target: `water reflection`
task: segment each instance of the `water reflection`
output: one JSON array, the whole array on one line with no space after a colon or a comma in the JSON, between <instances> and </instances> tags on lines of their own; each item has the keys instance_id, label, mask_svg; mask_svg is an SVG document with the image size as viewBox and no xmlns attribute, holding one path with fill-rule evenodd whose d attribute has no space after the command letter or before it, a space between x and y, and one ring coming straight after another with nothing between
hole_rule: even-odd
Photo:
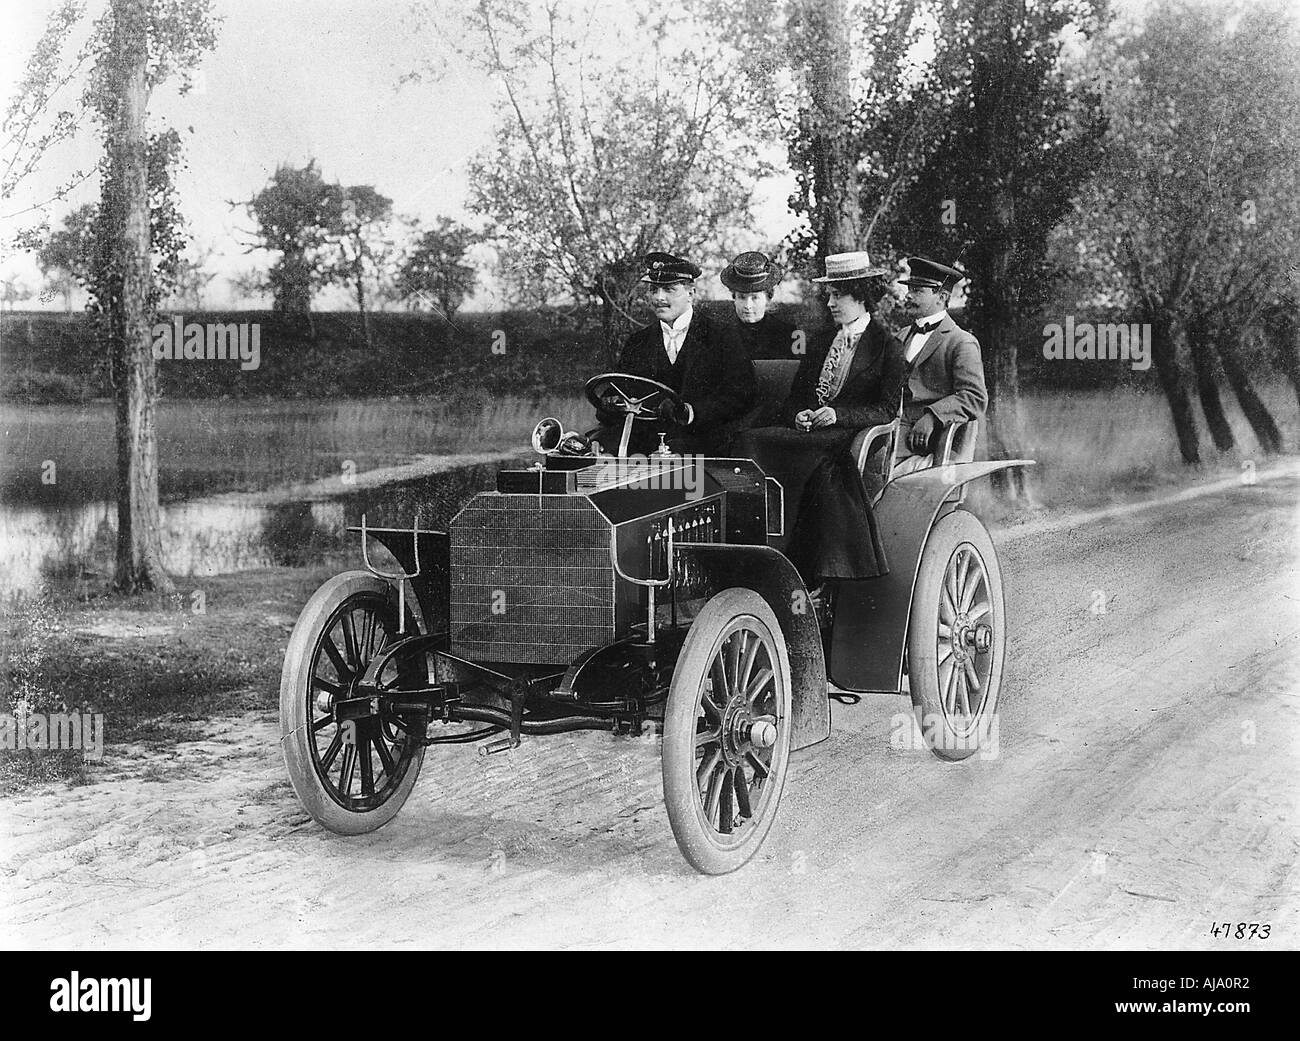
<instances>
[{"instance_id":1,"label":"water reflection","mask_svg":"<svg viewBox=\"0 0 1300 1041\"><path fill-rule=\"evenodd\" d=\"M161 506L161 533L164 567L176 578L195 578L271 566L307 566L326 552L354 544L356 536L345 533L346 526L358 524L363 511L374 526L409 526L418 512L421 527L443 528L462 504L478 490L494 487L497 465L478 465L341 496L313 500L257 502L258 496L229 496ZM7 504L0 506L0 546L4 546L6 566L0 571L0 598L33 594L47 580L83 578L96 584L113 573L117 522L115 502L94 501L45 507Z\"/></svg>"}]
</instances>

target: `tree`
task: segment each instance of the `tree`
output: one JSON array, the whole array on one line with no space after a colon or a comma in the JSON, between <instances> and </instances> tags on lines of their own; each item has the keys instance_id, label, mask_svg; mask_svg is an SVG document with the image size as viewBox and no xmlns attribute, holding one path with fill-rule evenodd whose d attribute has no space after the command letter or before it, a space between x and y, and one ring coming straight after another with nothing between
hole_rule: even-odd
<instances>
[{"instance_id":1,"label":"tree","mask_svg":"<svg viewBox=\"0 0 1300 1041\"><path fill-rule=\"evenodd\" d=\"M982 346L990 394L988 413L990 454L1017 458L1021 443L1017 346L1036 320L1053 278L1049 260L1051 231L1072 212L1071 201L1099 164L1105 124L1097 91L1070 70L1063 58L1063 46L1072 35L1086 39L1098 32L1103 6L1093 0L1059 3L1042 0L949 0L936 6L938 50L927 90L897 111L895 138L910 133L919 113L925 112L926 150L918 172L901 192L886 221L888 238L907 251L963 262L972 275L967 311ZM1027 495L1024 470L1014 468L999 475L1001 492L1012 499ZM933 114L933 97L944 100L943 113Z\"/></svg>"},{"instance_id":2,"label":"tree","mask_svg":"<svg viewBox=\"0 0 1300 1041\"><path fill-rule=\"evenodd\" d=\"M108 317L110 374L115 396L118 489L118 531L115 585L126 592L147 589L170 592L174 587L163 566L160 535L155 408L157 389L151 334L157 299L151 253L157 219L174 228L175 223L150 206L150 139L145 127L150 92L174 70L191 68L216 39L205 0L113 0L97 26L104 36L88 89L105 144L96 237L101 259L98 294ZM153 153L165 170L179 140L163 135Z\"/></svg>"},{"instance_id":3,"label":"tree","mask_svg":"<svg viewBox=\"0 0 1300 1041\"><path fill-rule=\"evenodd\" d=\"M96 217L97 207L93 204L84 204L71 212L64 220L62 228L55 231L36 249L36 260L49 288L63 296L66 310L71 311L71 292L78 287L89 288L92 282L95 253L91 229Z\"/></svg>"},{"instance_id":4,"label":"tree","mask_svg":"<svg viewBox=\"0 0 1300 1041\"><path fill-rule=\"evenodd\" d=\"M15 304L31 298L32 292L30 288L21 281L16 279L0 279L0 304L4 305L12 313L15 309Z\"/></svg>"},{"instance_id":5,"label":"tree","mask_svg":"<svg viewBox=\"0 0 1300 1041\"><path fill-rule=\"evenodd\" d=\"M72 33L84 14L84 0L63 0L47 17L45 30L29 57L1 126L4 137L0 145L0 199L8 200L22 181L36 169L50 149L73 135L81 122L79 117L87 104L84 95L77 104L66 99L65 89L76 83L79 74L95 52L94 45L83 48L69 59L63 55ZM54 198L28 209L37 211L54 199L64 199L70 190L93 173L92 169L77 172L56 190Z\"/></svg>"},{"instance_id":6,"label":"tree","mask_svg":"<svg viewBox=\"0 0 1300 1041\"><path fill-rule=\"evenodd\" d=\"M920 164L922 118L936 105L915 54L928 37L923 0L695 0L694 7L730 52L729 65L744 87L742 94L754 130L784 142L798 188L789 199L791 212L808 220L786 243L791 260L811 265L829 253L860 249L877 250L875 234L879 221ZM895 111L906 103L912 118L906 124L895 118Z\"/></svg>"},{"instance_id":7,"label":"tree","mask_svg":"<svg viewBox=\"0 0 1300 1041\"><path fill-rule=\"evenodd\" d=\"M334 277L347 284L355 294L362 320L367 347L372 346L371 330L366 302L367 282L375 283L375 294L379 295L381 288L378 284L383 256L392 246L383 238L392 217L392 200L377 192L372 186L360 185L340 190L341 203L336 226L326 230L337 244L339 255Z\"/></svg>"},{"instance_id":8,"label":"tree","mask_svg":"<svg viewBox=\"0 0 1300 1041\"><path fill-rule=\"evenodd\" d=\"M648 11L630 28L626 8L551 0L538 9L498 0L470 0L454 14L440 7L437 17L460 54L492 78L501 91L495 144L471 164L471 210L492 219L505 281L527 293L546 298L567 294L575 301L599 303L608 357L615 357L632 322L632 308L645 252L664 248L707 261L717 258L748 223L753 186L765 166L744 137L740 84L706 37L674 22L677 12ZM446 59L446 47L439 47L435 64ZM621 46L635 33L636 47Z\"/></svg>"},{"instance_id":9,"label":"tree","mask_svg":"<svg viewBox=\"0 0 1300 1041\"><path fill-rule=\"evenodd\" d=\"M444 316L450 316L459 308L465 297L473 291L477 275L475 269L464 262L465 253L480 237L472 230L446 217L441 217L433 228L424 229L404 259L397 278L396 291L398 298L414 305L424 297L433 300Z\"/></svg>"},{"instance_id":10,"label":"tree","mask_svg":"<svg viewBox=\"0 0 1300 1041\"><path fill-rule=\"evenodd\" d=\"M923 35L918 0L828 0L791 0L789 20L790 54L804 87L789 148L790 163L797 176L801 191L790 201L795 212L809 215L818 261L828 254L872 247L875 227L902 185L914 174L920 142L916 130L934 104L929 94L917 90L918 74L909 57ZM908 117L900 121L894 113L905 105Z\"/></svg>"},{"instance_id":11,"label":"tree","mask_svg":"<svg viewBox=\"0 0 1300 1041\"><path fill-rule=\"evenodd\" d=\"M215 273L206 269L214 253L212 247L183 254L176 265L173 279L174 287L170 295L170 301L173 307L192 310L199 310L203 307L205 290L215 277Z\"/></svg>"},{"instance_id":12,"label":"tree","mask_svg":"<svg viewBox=\"0 0 1300 1041\"><path fill-rule=\"evenodd\" d=\"M793 158L804 174L809 208L813 211L818 257L857 249L861 222L860 188L857 168L861 150L852 129L854 110L851 86L852 53L850 43L847 0L807 0L795 6L796 16L793 20L794 49L804 67L810 102L802 113L801 128Z\"/></svg>"},{"instance_id":13,"label":"tree","mask_svg":"<svg viewBox=\"0 0 1300 1041\"><path fill-rule=\"evenodd\" d=\"M1275 421L1252 386L1249 370L1262 364L1266 354L1254 345L1263 327L1273 328L1279 302L1278 285L1300 253L1300 39L1295 18L1283 4L1197 3L1173 0L1150 9L1140 31L1115 35L1104 57L1112 73L1105 92L1111 127L1097 181L1081 200L1069 232L1074 251L1113 273L1140 317L1153 328L1153 359L1185 463L1200 463L1199 436L1191 396L1193 386L1216 448L1229 449L1235 443L1220 400L1220 378L1233 390L1264 451L1276 451L1282 443ZM1295 357L1282 358L1285 371L1300 377Z\"/></svg>"},{"instance_id":14,"label":"tree","mask_svg":"<svg viewBox=\"0 0 1300 1041\"><path fill-rule=\"evenodd\" d=\"M332 240L343 224L343 189L338 185L325 183L312 159L305 167L296 168L288 164L279 164L269 184L244 205L257 224L258 247L280 254L267 275L267 286L273 297L273 311L289 316L310 319L311 303L316 292L337 277L337 252Z\"/></svg>"},{"instance_id":15,"label":"tree","mask_svg":"<svg viewBox=\"0 0 1300 1041\"><path fill-rule=\"evenodd\" d=\"M188 74L216 38L208 0L108 0L107 8L92 26L89 43L66 64L62 51L84 12L81 4L67 1L48 17L46 30L30 58L4 122L4 171L0 178L0 195L8 197L56 143L72 135L86 114L96 122L104 149L99 165L101 196L91 232L95 247L91 278L96 307L106 318L110 374L115 396L118 487L118 522L115 585L125 591L174 588L162 565L154 408L157 392L150 331L159 292L170 273L162 270L156 282L151 249L169 258L177 256L184 235L169 175L181 152L175 131L147 134L146 119L151 91L178 73L183 93L188 87ZM77 110L53 110L54 97L77 77L86 62L92 63ZM22 239L34 246L31 232ZM67 184L54 197L66 195Z\"/></svg>"}]
</instances>

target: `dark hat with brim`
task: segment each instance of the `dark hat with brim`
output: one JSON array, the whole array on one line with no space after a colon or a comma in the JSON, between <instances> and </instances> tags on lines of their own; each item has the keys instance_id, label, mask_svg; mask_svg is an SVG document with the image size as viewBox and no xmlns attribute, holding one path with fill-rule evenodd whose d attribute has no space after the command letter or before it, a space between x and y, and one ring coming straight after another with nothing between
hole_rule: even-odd
<instances>
[{"instance_id":1,"label":"dark hat with brim","mask_svg":"<svg viewBox=\"0 0 1300 1041\"><path fill-rule=\"evenodd\" d=\"M888 274L888 269L872 266L868 252L863 251L855 251L828 255L825 259L825 275L811 280L816 283L828 283L872 277Z\"/></svg>"},{"instance_id":2,"label":"dark hat with brim","mask_svg":"<svg viewBox=\"0 0 1300 1041\"><path fill-rule=\"evenodd\" d=\"M968 277L965 273L956 268L928 258L918 257L907 257L908 277L900 280L901 285L920 288L952 289L962 280Z\"/></svg>"},{"instance_id":3,"label":"dark hat with brim","mask_svg":"<svg viewBox=\"0 0 1300 1041\"><path fill-rule=\"evenodd\" d=\"M646 271L640 281L660 285L668 285L682 283L692 283L701 273L701 269L689 261L664 252L652 252L645 257Z\"/></svg>"},{"instance_id":4,"label":"dark hat with brim","mask_svg":"<svg viewBox=\"0 0 1300 1041\"><path fill-rule=\"evenodd\" d=\"M720 275L723 285L734 292L743 293L764 292L775 288L783 278L782 268L763 253L755 251L748 251L736 256Z\"/></svg>"}]
</instances>

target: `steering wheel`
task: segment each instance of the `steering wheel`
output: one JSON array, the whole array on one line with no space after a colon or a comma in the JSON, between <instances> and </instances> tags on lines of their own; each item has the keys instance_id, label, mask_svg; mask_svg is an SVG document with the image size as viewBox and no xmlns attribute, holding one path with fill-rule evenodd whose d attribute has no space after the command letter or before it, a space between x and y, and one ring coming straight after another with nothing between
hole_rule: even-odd
<instances>
[{"instance_id":1,"label":"steering wheel","mask_svg":"<svg viewBox=\"0 0 1300 1041\"><path fill-rule=\"evenodd\" d=\"M680 395L669 386L649 378L636 375L613 372L595 375L586 382L584 389L588 401L596 408L602 410L612 409L639 421L652 421L658 419L658 409L665 400L680 406L683 404ZM611 404L602 399L610 397L618 399Z\"/></svg>"}]
</instances>

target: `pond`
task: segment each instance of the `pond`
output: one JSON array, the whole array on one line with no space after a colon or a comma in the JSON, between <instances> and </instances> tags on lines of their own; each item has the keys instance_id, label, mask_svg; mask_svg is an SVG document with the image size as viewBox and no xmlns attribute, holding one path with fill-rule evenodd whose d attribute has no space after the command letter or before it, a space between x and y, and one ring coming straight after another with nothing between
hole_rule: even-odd
<instances>
[{"instance_id":1,"label":"pond","mask_svg":"<svg viewBox=\"0 0 1300 1041\"><path fill-rule=\"evenodd\" d=\"M227 402L162 402L158 414L162 544L166 569L181 579L274 565L300 566L354 538L343 531L366 511L369 524L409 526L418 509L421 526L442 526L475 491L493 486L500 455L526 453L531 426L544 414L576 420L582 413L576 398L476 400L469 395L457 401ZM0 597L31 594L49 579L80 579L95 587L112 574L117 522L112 405L100 401L84 406L0 406L4 453L0 469L0 540L6 565L0 573Z\"/></svg>"}]
</instances>

